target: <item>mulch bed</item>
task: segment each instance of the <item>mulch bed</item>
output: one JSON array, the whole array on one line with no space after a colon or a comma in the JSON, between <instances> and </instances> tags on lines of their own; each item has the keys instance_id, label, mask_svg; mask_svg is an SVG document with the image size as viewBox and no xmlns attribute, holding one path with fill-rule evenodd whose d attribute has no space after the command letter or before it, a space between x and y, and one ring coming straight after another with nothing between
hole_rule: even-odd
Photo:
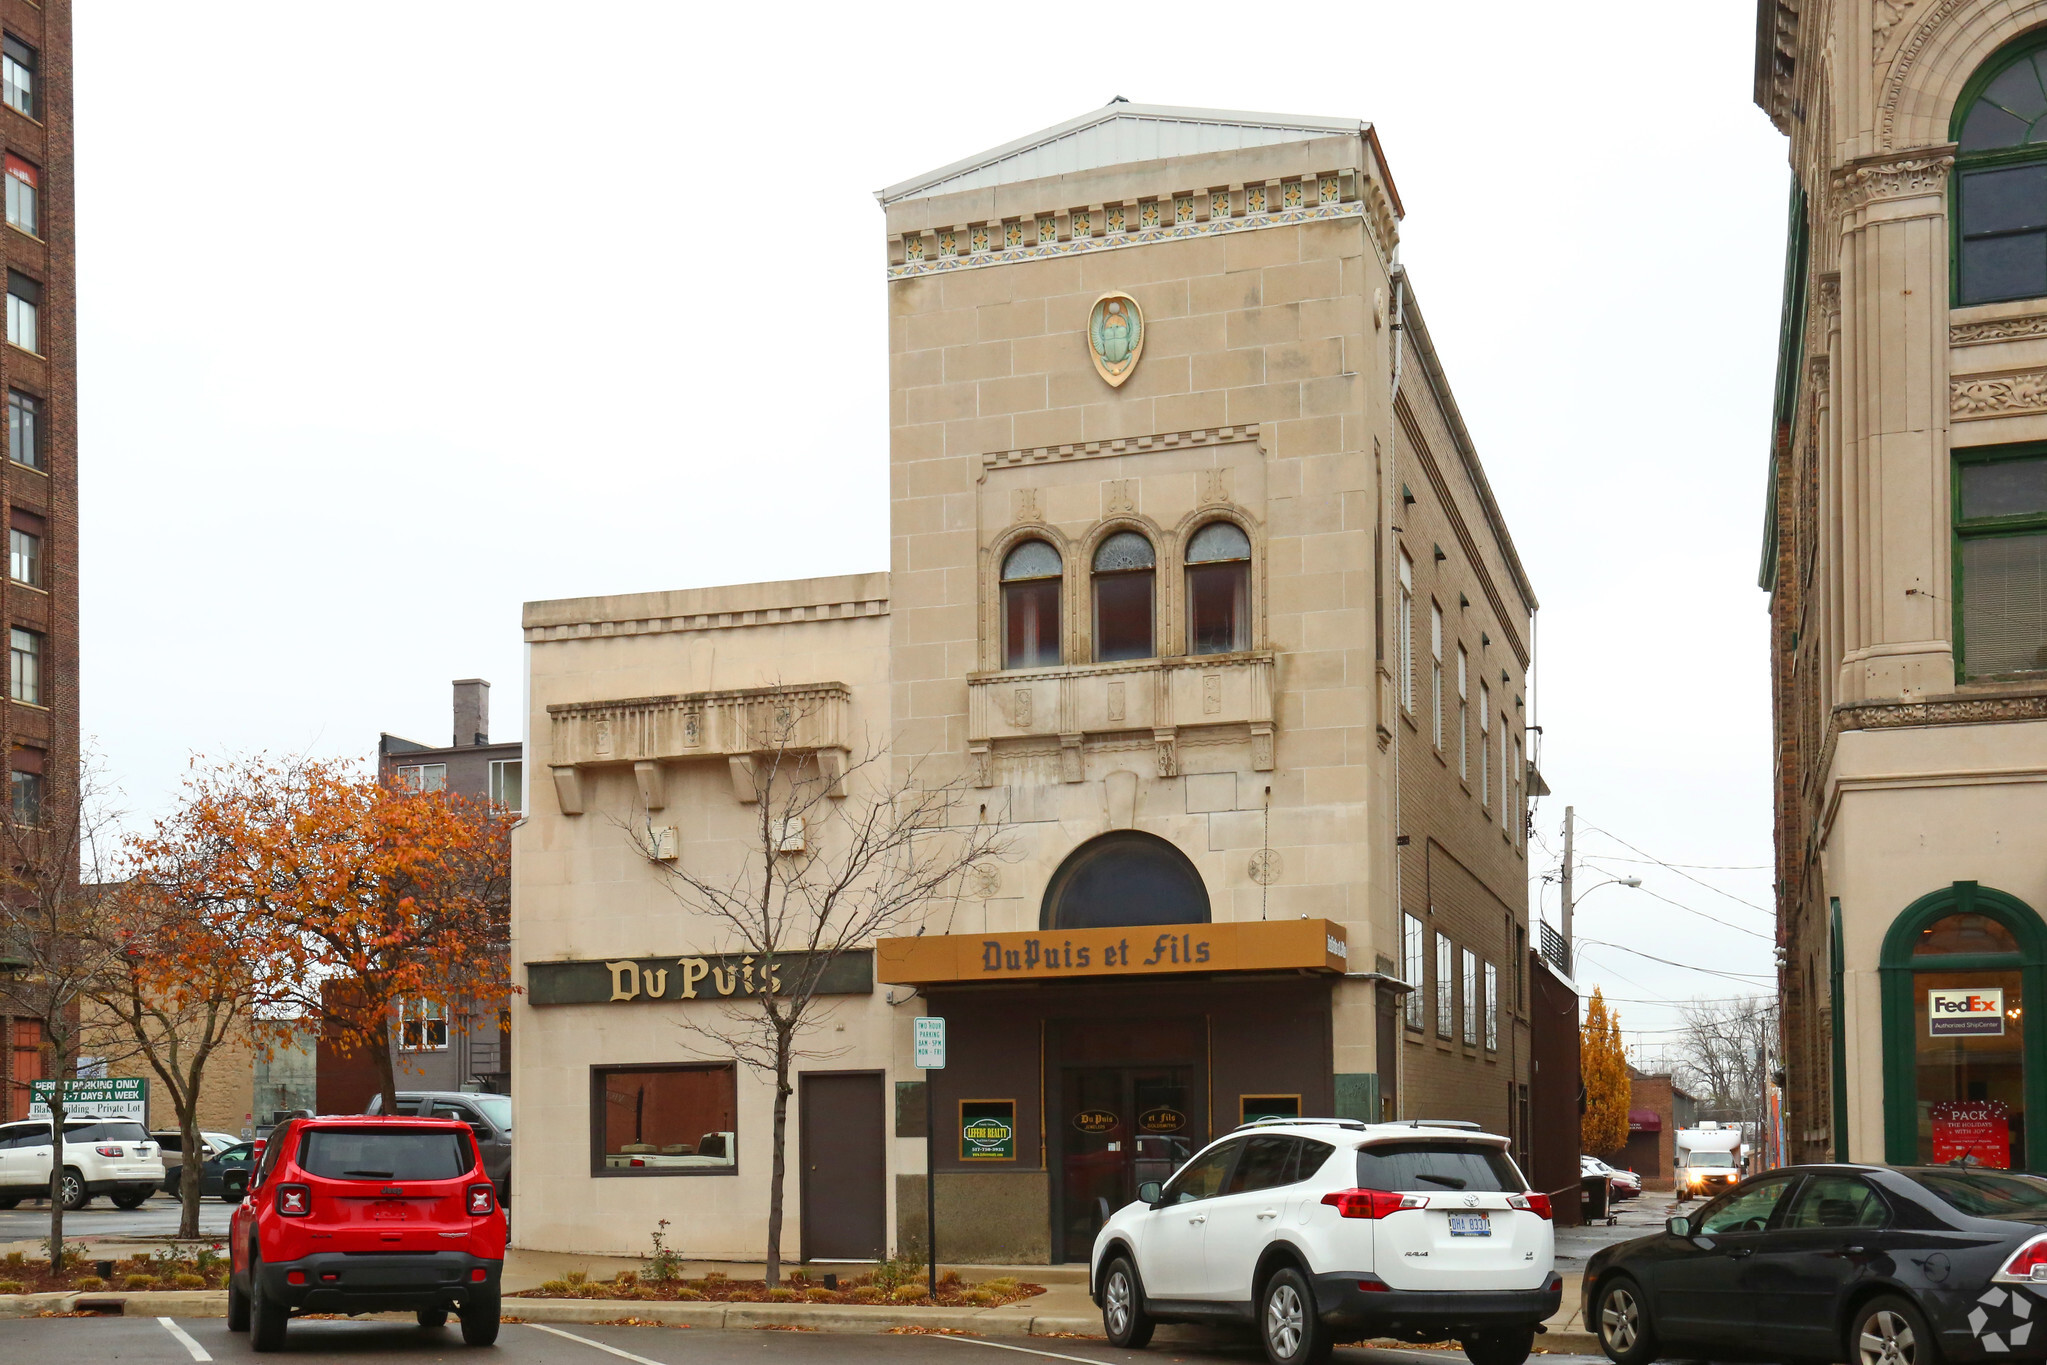
<instances>
[{"instance_id":1,"label":"mulch bed","mask_svg":"<svg viewBox=\"0 0 2047 1365\"><path fill-rule=\"evenodd\" d=\"M102 1275L100 1261L89 1256L72 1256L61 1276L51 1276L46 1259L13 1252L0 1261L0 1294L109 1291L116 1292L224 1289L229 1262L224 1252L203 1257L161 1258L146 1255L113 1261L111 1275Z\"/></svg>"},{"instance_id":2,"label":"mulch bed","mask_svg":"<svg viewBox=\"0 0 2047 1365\"><path fill-rule=\"evenodd\" d=\"M965 1308L996 1307L1045 1292L1043 1286L1005 1277L974 1284L964 1283L954 1271L942 1274L936 1300L927 1295L927 1279L882 1273L840 1277L836 1288L826 1288L821 1279L798 1271L784 1277L782 1285L770 1291L764 1280L734 1280L716 1274L696 1279L653 1280L640 1273L625 1270L611 1280L593 1281L579 1271L507 1298L570 1298L672 1302L762 1303L806 1303L890 1306L914 1305Z\"/></svg>"}]
</instances>

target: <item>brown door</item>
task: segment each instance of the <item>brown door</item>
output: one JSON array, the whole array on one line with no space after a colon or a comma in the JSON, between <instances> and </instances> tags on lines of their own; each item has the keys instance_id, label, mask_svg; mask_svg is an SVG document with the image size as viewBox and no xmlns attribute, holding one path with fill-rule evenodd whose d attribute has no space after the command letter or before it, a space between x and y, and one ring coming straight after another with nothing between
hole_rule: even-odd
<instances>
[{"instance_id":1,"label":"brown door","mask_svg":"<svg viewBox=\"0 0 2047 1365\"><path fill-rule=\"evenodd\" d=\"M883 1073L863 1072L806 1072L799 1075L799 1144L802 1254L805 1260L881 1260L886 1248L886 1145Z\"/></svg>"}]
</instances>

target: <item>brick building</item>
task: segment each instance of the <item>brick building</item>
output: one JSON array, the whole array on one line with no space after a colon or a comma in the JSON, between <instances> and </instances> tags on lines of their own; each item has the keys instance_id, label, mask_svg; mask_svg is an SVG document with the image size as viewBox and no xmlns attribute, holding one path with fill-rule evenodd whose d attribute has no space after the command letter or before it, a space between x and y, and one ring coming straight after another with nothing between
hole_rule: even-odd
<instances>
[{"instance_id":1,"label":"brick building","mask_svg":"<svg viewBox=\"0 0 2047 1365\"><path fill-rule=\"evenodd\" d=\"M0 460L0 504L6 508L10 545L8 571L0 580L0 616L9 648L8 686L0 705L0 756L7 766L11 817L30 818L48 802L68 802L75 791L79 752L77 442L71 0L0 0L0 182L4 182L5 226L0 232L7 296L5 344L0 346L0 387L7 403L7 458ZM45 1077L50 1066L41 1021L16 1012L0 975L0 1118L26 1114L28 1081Z\"/></svg>"},{"instance_id":2,"label":"brick building","mask_svg":"<svg viewBox=\"0 0 2047 1365\"><path fill-rule=\"evenodd\" d=\"M1645 1189L1666 1190L1675 1188L1675 1134L1678 1129L1696 1126L1696 1100L1667 1074L1644 1073L1630 1065L1629 1136L1625 1147L1617 1153L1604 1154L1609 1163L1635 1172L1642 1178Z\"/></svg>"}]
</instances>

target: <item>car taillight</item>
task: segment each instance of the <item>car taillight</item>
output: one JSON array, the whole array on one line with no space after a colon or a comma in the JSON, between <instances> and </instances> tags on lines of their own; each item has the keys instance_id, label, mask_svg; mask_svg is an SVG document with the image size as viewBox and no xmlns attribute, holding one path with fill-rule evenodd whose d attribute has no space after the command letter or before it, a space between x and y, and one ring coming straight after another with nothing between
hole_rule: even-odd
<instances>
[{"instance_id":1,"label":"car taillight","mask_svg":"<svg viewBox=\"0 0 2047 1365\"><path fill-rule=\"evenodd\" d=\"M119 1158L124 1156L124 1149L117 1145L97 1145L94 1149L97 1155L109 1158Z\"/></svg>"},{"instance_id":2,"label":"car taillight","mask_svg":"<svg viewBox=\"0 0 2047 1365\"><path fill-rule=\"evenodd\" d=\"M310 1214L310 1188L302 1184L284 1184L277 1187L275 1197L276 1208L279 1215L301 1217Z\"/></svg>"},{"instance_id":3,"label":"car taillight","mask_svg":"<svg viewBox=\"0 0 2047 1365\"><path fill-rule=\"evenodd\" d=\"M1510 1195L1507 1200L1509 1207L1529 1211L1546 1220L1552 1218L1552 1208L1549 1196L1545 1194L1530 1192L1531 1193Z\"/></svg>"},{"instance_id":4,"label":"car taillight","mask_svg":"<svg viewBox=\"0 0 2047 1365\"><path fill-rule=\"evenodd\" d=\"M641 1158L635 1157L630 1159L628 1163L630 1167L641 1167L645 1166L645 1162Z\"/></svg>"},{"instance_id":5,"label":"car taillight","mask_svg":"<svg viewBox=\"0 0 2047 1365\"><path fill-rule=\"evenodd\" d=\"M1372 1189L1352 1189L1325 1194L1319 1202L1336 1208L1342 1218L1379 1219L1399 1211L1425 1208L1429 1201L1427 1197Z\"/></svg>"},{"instance_id":6,"label":"car taillight","mask_svg":"<svg viewBox=\"0 0 2047 1365\"><path fill-rule=\"evenodd\" d=\"M467 1206L470 1214L480 1216L492 1213L495 1207L494 1188L490 1183L468 1186L467 1197Z\"/></svg>"},{"instance_id":7,"label":"car taillight","mask_svg":"<svg viewBox=\"0 0 2047 1365\"><path fill-rule=\"evenodd\" d=\"M2008 1263L1994 1278L2001 1281L2020 1280L2026 1281L2047 1280L2047 1237L2039 1237L2021 1246Z\"/></svg>"}]
</instances>

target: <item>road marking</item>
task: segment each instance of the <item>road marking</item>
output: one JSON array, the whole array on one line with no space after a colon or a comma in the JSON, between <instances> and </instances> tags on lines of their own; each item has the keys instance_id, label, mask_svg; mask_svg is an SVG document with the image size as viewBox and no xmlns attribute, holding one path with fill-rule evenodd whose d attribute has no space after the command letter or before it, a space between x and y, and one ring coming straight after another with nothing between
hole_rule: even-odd
<instances>
[{"instance_id":1,"label":"road marking","mask_svg":"<svg viewBox=\"0 0 2047 1365\"><path fill-rule=\"evenodd\" d=\"M663 1364L603 1343L542 1324L527 1322L526 1326L579 1343L641 1365L659 1365ZM1100 1365L1100 1362L1089 1362L1088 1365Z\"/></svg>"},{"instance_id":2,"label":"road marking","mask_svg":"<svg viewBox=\"0 0 2047 1365\"><path fill-rule=\"evenodd\" d=\"M165 1316L157 1319L160 1325L179 1342L183 1345L194 1361L208 1362L213 1359L205 1349L176 1324L172 1318Z\"/></svg>"},{"instance_id":3,"label":"road marking","mask_svg":"<svg viewBox=\"0 0 2047 1365\"><path fill-rule=\"evenodd\" d=\"M949 1336L933 1333L927 1339L943 1340L1020 1352L1040 1357L1081 1363L1079 1365L1108 1365L1100 1358L1080 1357L1013 1345L980 1338Z\"/></svg>"}]
</instances>

